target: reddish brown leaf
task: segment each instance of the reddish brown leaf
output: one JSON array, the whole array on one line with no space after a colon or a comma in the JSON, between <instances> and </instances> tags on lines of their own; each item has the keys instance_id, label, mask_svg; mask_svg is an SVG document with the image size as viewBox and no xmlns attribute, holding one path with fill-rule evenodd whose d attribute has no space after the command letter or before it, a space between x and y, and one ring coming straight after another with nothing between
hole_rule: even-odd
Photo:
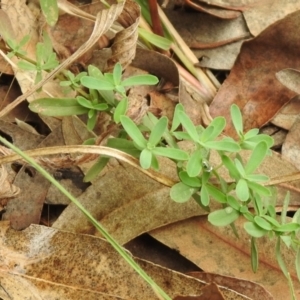
<instances>
[{"instance_id":1,"label":"reddish brown leaf","mask_svg":"<svg viewBox=\"0 0 300 300\"><path fill-rule=\"evenodd\" d=\"M278 111L283 106L296 94L284 87L276 78L275 73L287 67L300 68L300 62L298 50L300 43L298 33L294 30L300 26L300 12L298 11L275 23L263 32L256 38L243 44L240 54L229 76L220 89L210 108L212 116L224 115L229 124L226 129L227 134L232 135L234 132L232 125L229 121L230 117L229 112L231 104L235 103L241 108L245 122L245 131L255 127L260 127L269 121Z\"/></svg>"}]
</instances>

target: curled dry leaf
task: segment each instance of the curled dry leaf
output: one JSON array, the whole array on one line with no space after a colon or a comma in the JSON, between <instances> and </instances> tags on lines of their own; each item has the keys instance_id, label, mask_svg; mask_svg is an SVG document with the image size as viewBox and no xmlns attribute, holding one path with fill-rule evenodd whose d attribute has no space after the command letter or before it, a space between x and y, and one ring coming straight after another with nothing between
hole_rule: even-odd
<instances>
[{"instance_id":1,"label":"curled dry leaf","mask_svg":"<svg viewBox=\"0 0 300 300\"><path fill-rule=\"evenodd\" d=\"M118 19L121 25L126 28L117 33L115 37L114 42L111 48L112 52L112 55L107 62L106 72L111 70L116 63L120 62L124 70L127 66L131 63L135 56L136 50L136 45L138 37L138 28L140 16L140 8L138 4L130 0L126 0L124 4L123 10Z\"/></svg>"}]
</instances>

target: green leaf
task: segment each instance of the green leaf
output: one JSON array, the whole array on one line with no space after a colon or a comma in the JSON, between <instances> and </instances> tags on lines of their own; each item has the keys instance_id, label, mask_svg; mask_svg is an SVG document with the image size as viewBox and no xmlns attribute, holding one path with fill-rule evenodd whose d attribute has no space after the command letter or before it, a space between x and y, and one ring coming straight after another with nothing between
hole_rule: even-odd
<instances>
[{"instance_id":1,"label":"green leaf","mask_svg":"<svg viewBox=\"0 0 300 300\"><path fill-rule=\"evenodd\" d=\"M118 104L114 112L114 116L113 117L114 121L116 124L120 123L120 119L122 115L125 115L128 108L128 98L123 98Z\"/></svg>"},{"instance_id":2,"label":"green leaf","mask_svg":"<svg viewBox=\"0 0 300 300\"><path fill-rule=\"evenodd\" d=\"M122 74L122 67L120 63L119 62L115 64L113 71L113 77L114 83L116 86L121 84Z\"/></svg>"},{"instance_id":3,"label":"green leaf","mask_svg":"<svg viewBox=\"0 0 300 300\"><path fill-rule=\"evenodd\" d=\"M94 105L93 104L93 109L95 110L102 111L106 111L108 109L108 105L105 103L99 103Z\"/></svg>"},{"instance_id":4,"label":"green leaf","mask_svg":"<svg viewBox=\"0 0 300 300\"><path fill-rule=\"evenodd\" d=\"M201 202L204 206L208 206L210 201L209 194L207 190L205 185L202 185L200 195Z\"/></svg>"},{"instance_id":5,"label":"green leaf","mask_svg":"<svg viewBox=\"0 0 300 300\"><path fill-rule=\"evenodd\" d=\"M177 114L179 115L179 119L181 123L186 130L189 135L192 139L193 141L197 143L199 140L198 132L197 132L196 128L193 123L192 121L184 111L181 111Z\"/></svg>"},{"instance_id":6,"label":"green leaf","mask_svg":"<svg viewBox=\"0 0 300 300\"><path fill-rule=\"evenodd\" d=\"M254 149L245 167L245 171L248 175L249 174L253 173L262 162L264 159L268 151L268 147L266 143L264 142L260 142Z\"/></svg>"},{"instance_id":7,"label":"green leaf","mask_svg":"<svg viewBox=\"0 0 300 300\"><path fill-rule=\"evenodd\" d=\"M85 108L78 104L77 99L73 98L62 98L64 99L56 98L42 98L33 101L29 104L29 108L34 112L49 116L64 116L79 115L83 114L88 113L89 109Z\"/></svg>"},{"instance_id":8,"label":"green leaf","mask_svg":"<svg viewBox=\"0 0 300 300\"><path fill-rule=\"evenodd\" d=\"M240 176L240 175L235 165L231 159L227 156L226 155L222 155L221 158L224 165L228 170L231 177L235 179L236 181Z\"/></svg>"},{"instance_id":9,"label":"green leaf","mask_svg":"<svg viewBox=\"0 0 300 300\"><path fill-rule=\"evenodd\" d=\"M282 257L280 249L280 237L277 238L276 247L276 255L277 261L281 269L285 276L286 277L290 276L287 274L289 273L285 264Z\"/></svg>"},{"instance_id":10,"label":"green leaf","mask_svg":"<svg viewBox=\"0 0 300 300\"><path fill-rule=\"evenodd\" d=\"M205 130L203 130L200 137L200 141L203 143L207 142L207 141L211 140L210 138L214 130L215 129L211 126L207 126L209 127L205 128Z\"/></svg>"},{"instance_id":11,"label":"green leaf","mask_svg":"<svg viewBox=\"0 0 300 300\"><path fill-rule=\"evenodd\" d=\"M274 142L273 138L268 135L264 134L259 134L255 136L247 139L246 142L251 143L257 144L261 142L265 142L266 143L268 148L272 147L274 143Z\"/></svg>"},{"instance_id":12,"label":"green leaf","mask_svg":"<svg viewBox=\"0 0 300 300\"><path fill-rule=\"evenodd\" d=\"M251 181L256 182L264 182L269 180L269 177L265 175L259 174L248 174L250 175L246 175L245 178Z\"/></svg>"},{"instance_id":13,"label":"green leaf","mask_svg":"<svg viewBox=\"0 0 300 300\"><path fill-rule=\"evenodd\" d=\"M274 226L277 227L281 226L280 225L278 221L272 217L267 215L265 215L261 216Z\"/></svg>"},{"instance_id":14,"label":"green leaf","mask_svg":"<svg viewBox=\"0 0 300 300\"><path fill-rule=\"evenodd\" d=\"M291 192L287 191L286 196L285 196L282 208L281 215L281 223L284 224L286 223L286 219L287 211L290 200L290 193Z\"/></svg>"},{"instance_id":15,"label":"green leaf","mask_svg":"<svg viewBox=\"0 0 300 300\"><path fill-rule=\"evenodd\" d=\"M196 188L201 186L201 181L199 177L192 177L188 176L187 172L185 171L180 171L179 173L179 177L182 182L186 185L190 187Z\"/></svg>"},{"instance_id":16,"label":"green leaf","mask_svg":"<svg viewBox=\"0 0 300 300\"><path fill-rule=\"evenodd\" d=\"M236 152L237 152L241 150L240 146L233 140L232 141L228 139L224 139L220 141L209 141L204 143L204 146L208 148L221 151Z\"/></svg>"},{"instance_id":17,"label":"green leaf","mask_svg":"<svg viewBox=\"0 0 300 300\"><path fill-rule=\"evenodd\" d=\"M24 60L22 60L17 63L19 64L17 64L20 69L25 70L32 71L36 71L37 69L36 65L33 64Z\"/></svg>"},{"instance_id":18,"label":"green leaf","mask_svg":"<svg viewBox=\"0 0 300 300\"><path fill-rule=\"evenodd\" d=\"M88 116L89 118L87 122L87 128L91 131L93 130L96 124L97 120L97 114L95 110L91 110L88 112Z\"/></svg>"},{"instance_id":19,"label":"green leaf","mask_svg":"<svg viewBox=\"0 0 300 300\"><path fill-rule=\"evenodd\" d=\"M40 0L40 3L41 9L45 18L47 22L50 26L54 26L58 20L59 12L57 1L58 0Z\"/></svg>"},{"instance_id":20,"label":"green leaf","mask_svg":"<svg viewBox=\"0 0 300 300\"><path fill-rule=\"evenodd\" d=\"M90 100L88 100L85 98L81 96L77 96L76 98L78 103L79 104L84 107L91 109L94 109L94 107Z\"/></svg>"},{"instance_id":21,"label":"green leaf","mask_svg":"<svg viewBox=\"0 0 300 300\"><path fill-rule=\"evenodd\" d=\"M165 117L161 117L156 124L151 132L149 137L148 142L152 147L154 147L160 142L163 135L167 128L168 122L168 118L164 116Z\"/></svg>"},{"instance_id":22,"label":"green leaf","mask_svg":"<svg viewBox=\"0 0 300 300\"><path fill-rule=\"evenodd\" d=\"M141 151L135 147L135 144L131 141L121 138L109 138L107 142L107 146L112 148L117 149L124 152L129 154L135 157L139 158Z\"/></svg>"},{"instance_id":23,"label":"green leaf","mask_svg":"<svg viewBox=\"0 0 300 300\"><path fill-rule=\"evenodd\" d=\"M237 220L240 214L239 213L239 212L230 207L226 207L225 209L217 210L213 212L208 215L208 220L212 225L219 226L226 226L232 223L236 220Z\"/></svg>"},{"instance_id":24,"label":"green leaf","mask_svg":"<svg viewBox=\"0 0 300 300\"><path fill-rule=\"evenodd\" d=\"M288 223L280 225L280 227L274 228L274 231L279 232L289 232L296 231L300 229L300 224L296 223Z\"/></svg>"},{"instance_id":25,"label":"green leaf","mask_svg":"<svg viewBox=\"0 0 300 300\"><path fill-rule=\"evenodd\" d=\"M240 203L239 203L235 197L231 195L227 195L227 201L228 205L235 209L235 210L239 211L241 207Z\"/></svg>"},{"instance_id":26,"label":"green leaf","mask_svg":"<svg viewBox=\"0 0 300 300\"><path fill-rule=\"evenodd\" d=\"M196 150L191 154L190 158L187 163L186 168L186 170L189 176L191 177L195 177L199 175L202 170L202 165L201 150Z\"/></svg>"},{"instance_id":27,"label":"green leaf","mask_svg":"<svg viewBox=\"0 0 300 300\"><path fill-rule=\"evenodd\" d=\"M180 111L184 111L184 108L182 104L177 104L175 108L175 109L172 122L171 131L172 132L177 129L180 124L179 113Z\"/></svg>"},{"instance_id":28,"label":"green leaf","mask_svg":"<svg viewBox=\"0 0 300 300\"><path fill-rule=\"evenodd\" d=\"M268 231L267 231L260 227L256 224L252 222L245 222L244 224L244 228L247 233L253 237L258 238L259 238L265 235Z\"/></svg>"},{"instance_id":29,"label":"green leaf","mask_svg":"<svg viewBox=\"0 0 300 300\"><path fill-rule=\"evenodd\" d=\"M241 112L239 108L236 104L233 104L230 109L231 117L234 127L236 131L239 136L242 136L243 132L243 123L242 116Z\"/></svg>"},{"instance_id":30,"label":"green leaf","mask_svg":"<svg viewBox=\"0 0 300 300\"><path fill-rule=\"evenodd\" d=\"M292 242L292 240L291 236L286 236L280 235L280 237L281 239L288 248L291 246Z\"/></svg>"},{"instance_id":31,"label":"green leaf","mask_svg":"<svg viewBox=\"0 0 300 300\"><path fill-rule=\"evenodd\" d=\"M176 202L182 203L185 202L189 200L196 190L186 185L181 182L179 182L171 187L170 194L171 199L175 201Z\"/></svg>"},{"instance_id":32,"label":"green leaf","mask_svg":"<svg viewBox=\"0 0 300 300\"><path fill-rule=\"evenodd\" d=\"M292 219L292 222L300 224L300 209L298 209L294 215Z\"/></svg>"},{"instance_id":33,"label":"green leaf","mask_svg":"<svg viewBox=\"0 0 300 300\"><path fill-rule=\"evenodd\" d=\"M251 264L253 272L256 273L258 269L259 261L258 256L258 252L255 238L253 237L251 237Z\"/></svg>"},{"instance_id":34,"label":"green leaf","mask_svg":"<svg viewBox=\"0 0 300 300\"><path fill-rule=\"evenodd\" d=\"M122 86L129 86L146 85L156 85L159 81L157 77L153 75L135 75L137 76L133 76L122 81Z\"/></svg>"},{"instance_id":35,"label":"green leaf","mask_svg":"<svg viewBox=\"0 0 300 300\"><path fill-rule=\"evenodd\" d=\"M87 172L83 180L84 182L88 182L91 181L96 178L97 175L101 172L108 162L110 158L110 157L101 156L97 161Z\"/></svg>"},{"instance_id":36,"label":"green leaf","mask_svg":"<svg viewBox=\"0 0 300 300\"><path fill-rule=\"evenodd\" d=\"M150 32L142 28L138 28L139 35L149 42L150 43L159 48L165 50L169 50L171 46L172 42L164 37L162 37L153 33Z\"/></svg>"},{"instance_id":37,"label":"green leaf","mask_svg":"<svg viewBox=\"0 0 300 300\"><path fill-rule=\"evenodd\" d=\"M80 81L82 85L90 89L101 90L114 90L115 86L114 84L109 81L104 79L100 79L89 76L83 76Z\"/></svg>"},{"instance_id":38,"label":"green leaf","mask_svg":"<svg viewBox=\"0 0 300 300\"><path fill-rule=\"evenodd\" d=\"M137 145L140 149L143 149L147 147L147 142L146 140L135 123L128 117L126 116L121 116L120 119L121 123L123 127L127 133Z\"/></svg>"},{"instance_id":39,"label":"green leaf","mask_svg":"<svg viewBox=\"0 0 300 300\"><path fill-rule=\"evenodd\" d=\"M244 218L249 221L252 222L254 222L254 216L251 214L246 206L240 206L240 209L239 210L242 215L243 213Z\"/></svg>"},{"instance_id":40,"label":"green leaf","mask_svg":"<svg viewBox=\"0 0 300 300\"><path fill-rule=\"evenodd\" d=\"M238 198L242 201L247 201L249 198L249 190L248 185L245 179L240 179L237 184L236 189L236 193Z\"/></svg>"},{"instance_id":41,"label":"green leaf","mask_svg":"<svg viewBox=\"0 0 300 300\"><path fill-rule=\"evenodd\" d=\"M255 224L262 228L263 229L268 230L268 231L272 230L272 225L267 221L263 218L259 216L255 216L254 219Z\"/></svg>"},{"instance_id":42,"label":"green leaf","mask_svg":"<svg viewBox=\"0 0 300 300\"><path fill-rule=\"evenodd\" d=\"M151 167L154 169L158 171L159 169L159 163L155 155L153 155L152 156ZM153 152L151 153L153 154Z\"/></svg>"},{"instance_id":43,"label":"green leaf","mask_svg":"<svg viewBox=\"0 0 300 300\"><path fill-rule=\"evenodd\" d=\"M238 158L235 158L234 161L236 168L241 176L244 178L246 177L246 175L243 164L242 163Z\"/></svg>"},{"instance_id":44,"label":"green leaf","mask_svg":"<svg viewBox=\"0 0 300 300\"><path fill-rule=\"evenodd\" d=\"M248 185L249 188L253 191L257 193L262 196L270 196L272 195L271 191L269 187L262 186L261 184L255 182L249 181L247 181Z\"/></svg>"},{"instance_id":45,"label":"green leaf","mask_svg":"<svg viewBox=\"0 0 300 300\"><path fill-rule=\"evenodd\" d=\"M181 132L172 132L172 134L176 139L180 140L184 140L193 141L189 134L187 132L183 132L179 131Z\"/></svg>"},{"instance_id":46,"label":"green leaf","mask_svg":"<svg viewBox=\"0 0 300 300\"><path fill-rule=\"evenodd\" d=\"M225 203L227 202L227 198L225 194L217 188L214 186L210 184L205 184L207 191L212 197L212 198L221 203Z\"/></svg>"},{"instance_id":47,"label":"green leaf","mask_svg":"<svg viewBox=\"0 0 300 300\"><path fill-rule=\"evenodd\" d=\"M190 159L188 153L183 150L179 149L170 148L166 147L156 147L152 150L153 154L160 156L169 157L167 158L183 161Z\"/></svg>"},{"instance_id":48,"label":"green leaf","mask_svg":"<svg viewBox=\"0 0 300 300\"><path fill-rule=\"evenodd\" d=\"M147 149L143 149L140 155L140 159L139 159L141 167L144 169L148 169L150 168L152 163L152 159L153 155L151 151Z\"/></svg>"},{"instance_id":49,"label":"green leaf","mask_svg":"<svg viewBox=\"0 0 300 300\"><path fill-rule=\"evenodd\" d=\"M247 133L244 134L244 139L246 140L254 137L258 135L259 133L259 129L255 128L252 128L254 129L250 129Z\"/></svg>"},{"instance_id":50,"label":"green leaf","mask_svg":"<svg viewBox=\"0 0 300 300\"><path fill-rule=\"evenodd\" d=\"M296 259L295 263L297 276L299 281L300 281L300 247L298 247L296 255Z\"/></svg>"},{"instance_id":51,"label":"green leaf","mask_svg":"<svg viewBox=\"0 0 300 300\"><path fill-rule=\"evenodd\" d=\"M212 122L209 125L204 131L202 135L203 140L201 141L205 142L209 140L213 140L221 134L224 129L226 125L226 121L224 117L219 117L221 116L214 118ZM207 134L206 131L210 131L209 128L212 127L212 131Z\"/></svg>"}]
</instances>

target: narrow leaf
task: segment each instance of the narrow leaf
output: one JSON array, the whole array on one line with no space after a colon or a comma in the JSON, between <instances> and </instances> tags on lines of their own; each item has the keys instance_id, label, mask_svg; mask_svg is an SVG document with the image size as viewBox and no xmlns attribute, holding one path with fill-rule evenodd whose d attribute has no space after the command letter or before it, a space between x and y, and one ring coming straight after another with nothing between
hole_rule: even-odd
<instances>
[{"instance_id":1,"label":"narrow leaf","mask_svg":"<svg viewBox=\"0 0 300 300\"><path fill-rule=\"evenodd\" d=\"M135 123L128 117L126 116L121 116L120 119L121 123L123 127L127 133L137 145L140 149L143 149L147 147L147 142L146 140Z\"/></svg>"},{"instance_id":2,"label":"narrow leaf","mask_svg":"<svg viewBox=\"0 0 300 300\"><path fill-rule=\"evenodd\" d=\"M167 128L168 122L168 118L164 116L165 117L161 117L156 124L150 134L149 139L148 141L150 145L155 146L159 143L164 133Z\"/></svg>"},{"instance_id":3,"label":"narrow leaf","mask_svg":"<svg viewBox=\"0 0 300 300\"><path fill-rule=\"evenodd\" d=\"M139 28L138 31L140 36L141 36L150 43L155 46L161 49L165 50L169 50L171 46L172 42L164 37L162 37L153 33L150 32L142 28Z\"/></svg>"},{"instance_id":4,"label":"narrow leaf","mask_svg":"<svg viewBox=\"0 0 300 300\"><path fill-rule=\"evenodd\" d=\"M250 157L250 158L245 167L245 172L248 174L250 174L254 172L264 159L267 153L268 149L268 147L266 143L264 142L260 142L254 149Z\"/></svg>"},{"instance_id":5,"label":"narrow leaf","mask_svg":"<svg viewBox=\"0 0 300 300\"><path fill-rule=\"evenodd\" d=\"M29 104L29 108L34 112L49 116L64 116L79 115L87 113L90 110L78 104L77 99L73 98L62 98L64 99L56 98L42 98L33 101Z\"/></svg>"},{"instance_id":6,"label":"narrow leaf","mask_svg":"<svg viewBox=\"0 0 300 300\"><path fill-rule=\"evenodd\" d=\"M222 151L235 152L241 151L239 150L241 149L240 147L236 142L232 140L233 141L225 140L226 139L219 141L209 141L204 143L204 146L208 148Z\"/></svg>"},{"instance_id":7,"label":"narrow leaf","mask_svg":"<svg viewBox=\"0 0 300 300\"><path fill-rule=\"evenodd\" d=\"M242 179L240 179L237 184L236 189L236 193L238 198L242 201L247 201L249 198L249 189L246 180Z\"/></svg>"},{"instance_id":8,"label":"narrow leaf","mask_svg":"<svg viewBox=\"0 0 300 300\"><path fill-rule=\"evenodd\" d=\"M198 132L197 132L196 128L193 123L192 121L185 112L181 111L178 113L180 121L194 142L198 142L199 140Z\"/></svg>"},{"instance_id":9,"label":"narrow leaf","mask_svg":"<svg viewBox=\"0 0 300 300\"><path fill-rule=\"evenodd\" d=\"M255 224L256 224L263 229L268 230L268 231L272 230L272 225L267 221L263 218L259 216L255 216L254 219Z\"/></svg>"},{"instance_id":10,"label":"narrow leaf","mask_svg":"<svg viewBox=\"0 0 300 300\"><path fill-rule=\"evenodd\" d=\"M119 124L121 116L126 114L126 113L128 106L128 98L123 98L118 104L114 112L114 116L113 116L115 123Z\"/></svg>"},{"instance_id":11,"label":"narrow leaf","mask_svg":"<svg viewBox=\"0 0 300 300\"><path fill-rule=\"evenodd\" d=\"M114 83L116 86L120 84L121 83L122 73L122 67L120 63L116 63L113 70L113 77Z\"/></svg>"},{"instance_id":12,"label":"narrow leaf","mask_svg":"<svg viewBox=\"0 0 300 300\"><path fill-rule=\"evenodd\" d=\"M239 136L242 136L243 132L243 123L242 116L241 112L239 108L236 104L233 104L230 109L231 117L234 127L236 131Z\"/></svg>"},{"instance_id":13,"label":"narrow leaf","mask_svg":"<svg viewBox=\"0 0 300 300\"><path fill-rule=\"evenodd\" d=\"M180 124L179 113L180 111L184 111L184 108L182 104L177 104L175 108L175 109L172 122L171 131L172 132L177 129Z\"/></svg>"},{"instance_id":14,"label":"narrow leaf","mask_svg":"<svg viewBox=\"0 0 300 300\"><path fill-rule=\"evenodd\" d=\"M258 257L258 252L256 243L256 239L253 237L251 237L251 264L253 272L256 273L258 269L259 262Z\"/></svg>"},{"instance_id":15,"label":"narrow leaf","mask_svg":"<svg viewBox=\"0 0 300 300\"><path fill-rule=\"evenodd\" d=\"M115 86L115 85L107 80L103 79L100 79L89 76L83 76L80 80L81 84L86 87L90 89L101 90L114 90Z\"/></svg>"},{"instance_id":16,"label":"narrow leaf","mask_svg":"<svg viewBox=\"0 0 300 300\"><path fill-rule=\"evenodd\" d=\"M214 118L212 122L209 125L204 131L202 135L203 136L207 139L204 141L211 140L211 141L213 140L221 134L225 127L226 123L226 121L224 117L219 117L221 116ZM205 133L211 126L213 129L207 137L206 138L206 133Z\"/></svg>"},{"instance_id":17,"label":"narrow leaf","mask_svg":"<svg viewBox=\"0 0 300 300\"><path fill-rule=\"evenodd\" d=\"M191 177L195 177L199 175L201 171L203 166L202 165L201 151L199 150L195 150L191 155L189 160L188 161L186 166L186 170L189 176Z\"/></svg>"},{"instance_id":18,"label":"narrow leaf","mask_svg":"<svg viewBox=\"0 0 300 300\"><path fill-rule=\"evenodd\" d=\"M129 86L146 85L156 85L159 81L157 77L153 75L135 75L137 76L133 76L122 81L122 86Z\"/></svg>"},{"instance_id":19,"label":"narrow leaf","mask_svg":"<svg viewBox=\"0 0 300 300\"><path fill-rule=\"evenodd\" d=\"M188 153L183 150L179 149L170 148L164 147L156 147L152 150L153 154L160 156L168 157L168 158L182 161L190 159Z\"/></svg>"},{"instance_id":20,"label":"narrow leaf","mask_svg":"<svg viewBox=\"0 0 300 300\"><path fill-rule=\"evenodd\" d=\"M200 196L201 202L203 205L204 206L208 206L210 201L209 194L207 190L205 185L203 185L201 189Z\"/></svg>"}]
</instances>

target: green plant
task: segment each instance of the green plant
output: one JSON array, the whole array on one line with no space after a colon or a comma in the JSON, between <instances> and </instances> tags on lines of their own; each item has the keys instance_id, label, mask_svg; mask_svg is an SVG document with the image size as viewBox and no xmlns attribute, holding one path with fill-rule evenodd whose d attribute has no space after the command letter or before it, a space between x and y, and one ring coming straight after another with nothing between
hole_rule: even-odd
<instances>
[{"instance_id":1,"label":"green plant","mask_svg":"<svg viewBox=\"0 0 300 300\"><path fill-rule=\"evenodd\" d=\"M180 181L171 187L170 196L175 201L181 203L193 198L200 206L209 211L210 201L214 200L220 203L223 208L209 213L207 221L216 226L225 226L230 225L234 229L234 223L240 216L245 219L244 229L251 237L251 261L254 272L258 267L258 254L256 239L265 236L278 238L275 251L279 266L289 281L292 292L293 290L289 273L286 268L280 252L281 242L296 251L296 271L300 279L300 272L299 262L300 258L298 233L300 228L299 210L295 215L291 223L286 224L284 211L280 223L277 219L274 207L272 189L264 184L269 180L265 175L256 173L256 169L270 153L270 148L273 142L269 136L260 134L257 128L244 133L241 112L235 104L231 108L231 118L237 135L237 139L221 136L226 124L225 117L216 117L207 128L199 125L195 126L180 103L176 107L170 128L166 116L158 119L152 113L147 113L138 125L126 115L129 101L126 91L126 87L140 85L154 85L158 83L158 79L151 75L134 76L126 79L122 79L122 67L118 62L111 73L102 73L97 67L89 66L87 72L83 72L75 76L71 71L62 72L61 84L77 91L77 96L73 98L44 98L31 102L29 107L36 112L51 116L66 116L87 114L87 128L92 131L96 124L98 113L102 112L108 114L111 118L111 124L119 126L119 131L116 137L112 137L107 140L107 146L121 150L139 158L141 167L145 169L152 168L159 169L158 156L164 156L176 162L178 176ZM42 71L52 70L58 64L49 39L44 33L44 43L37 44L37 62L28 60L19 62L19 67L37 72L36 82L41 80ZM86 175L86 180L90 180L99 173L110 158L102 156ZM11 49L10 56L16 55L22 57L27 53L21 48L28 42L25 37L19 45L11 41L7 42ZM212 152L218 155L220 163L216 166L210 160ZM251 152L250 158L246 160L242 154L242 150ZM187 151L182 145L187 143L190 145ZM228 176L223 176L221 170L226 170ZM285 202L288 203L288 195Z\"/></svg>"}]
</instances>

